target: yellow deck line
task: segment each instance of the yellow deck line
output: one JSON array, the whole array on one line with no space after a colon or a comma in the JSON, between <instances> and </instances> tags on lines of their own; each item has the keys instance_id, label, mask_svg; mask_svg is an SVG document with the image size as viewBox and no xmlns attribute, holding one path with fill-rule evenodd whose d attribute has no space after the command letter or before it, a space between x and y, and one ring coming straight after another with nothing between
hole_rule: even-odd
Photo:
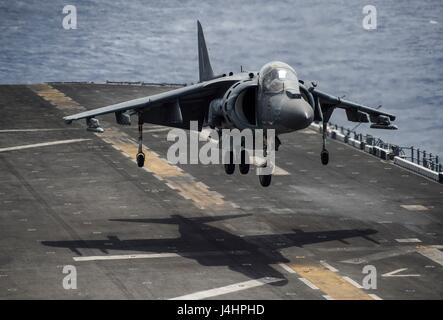
<instances>
[{"instance_id":1,"label":"yellow deck line","mask_svg":"<svg viewBox=\"0 0 443 320\"><path fill-rule=\"evenodd\" d=\"M178 167L170 163L155 152L144 146L144 151L146 156L145 165L141 172L150 172L158 179L165 182L167 186L174 190L184 198L192 201L194 205L201 209L208 208L215 210L224 210L237 206L233 203L226 201L222 195L214 191L209 190L209 187L203 183L196 180L195 178ZM108 123L102 121L105 125L106 129L104 133L95 133L95 135L111 145L117 150L130 159L135 162L135 156L137 152L138 142L122 131ZM68 96L47 84L29 85L35 93L59 109L69 114L76 112L85 111L86 109Z\"/></svg>"},{"instance_id":2,"label":"yellow deck line","mask_svg":"<svg viewBox=\"0 0 443 320\"><path fill-rule=\"evenodd\" d=\"M287 264L293 270L301 277L307 280L313 284L326 295L335 300L375 300L371 296L362 289L357 288L345 280L338 274L321 265L309 264Z\"/></svg>"}]
</instances>

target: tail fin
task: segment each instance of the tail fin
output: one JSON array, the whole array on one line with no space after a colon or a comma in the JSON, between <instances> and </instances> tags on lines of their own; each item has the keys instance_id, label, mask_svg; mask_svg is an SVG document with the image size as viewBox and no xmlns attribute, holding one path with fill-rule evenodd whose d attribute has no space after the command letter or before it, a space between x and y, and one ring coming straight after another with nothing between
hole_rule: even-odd
<instances>
[{"instance_id":1,"label":"tail fin","mask_svg":"<svg viewBox=\"0 0 443 320\"><path fill-rule=\"evenodd\" d=\"M198 47L199 69L199 78L200 82L208 80L213 78L214 76L209 57L203 32L202 27L199 21L197 21L198 31Z\"/></svg>"}]
</instances>

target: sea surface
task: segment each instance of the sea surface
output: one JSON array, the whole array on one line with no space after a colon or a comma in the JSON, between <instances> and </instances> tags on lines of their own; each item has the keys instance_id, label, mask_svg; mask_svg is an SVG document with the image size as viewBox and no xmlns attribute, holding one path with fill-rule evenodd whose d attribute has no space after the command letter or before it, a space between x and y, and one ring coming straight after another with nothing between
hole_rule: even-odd
<instances>
[{"instance_id":1,"label":"sea surface","mask_svg":"<svg viewBox=\"0 0 443 320\"><path fill-rule=\"evenodd\" d=\"M197 18L202 23L215 73L244 70L257 70L268 61L281 60L293 66L301 79L318 81L321 89L373 107L382 104L382 109L397 114L399 131L372 130L364 123L357 130L403 146L415 146L443 156L443 0L412 1L408 0L248 1L186 1L170 0L160 1L86 0L12 1L0 0L0 83L7 84L55 81L134 81L180 83L196 82L198 78L197 55ZM368 31L362 27L363 7L369 4L377 8L377 29ZM77 29L65 30L62 25L64 16L62 9L67 4L77 7ZM336 111L331 121L352 128L355 124L347 122L344 112Z\"/></svg>"}]
</instances>

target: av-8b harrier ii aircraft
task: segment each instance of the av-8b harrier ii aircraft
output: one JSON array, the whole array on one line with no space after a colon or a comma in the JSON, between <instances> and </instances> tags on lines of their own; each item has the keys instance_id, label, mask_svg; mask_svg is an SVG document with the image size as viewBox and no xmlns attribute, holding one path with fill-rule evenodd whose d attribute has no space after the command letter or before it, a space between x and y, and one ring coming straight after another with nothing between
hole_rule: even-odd
<instances>
[{"instance_id":1,"label":"av-8b harrier ii aircraft","mask_svg":"<svg viewBox=\"0 0 443 320\"><path fill-rule=\"evenodd\" d=\"M139 145L136 160L139 167L144 165L145 157L142 148L143 123L150 123L179 128L190 129L190 121L197 121L199 130L206 126L220 131L224 129L263 129L265 138L267 129L274 129L276 138L275 146L276 150L280 144L278 135L304 129L314 122L323 123L323 147L320 155L322 164L326 165L329 161L329 154L326 148L326 128L333 111L337 108L345 109L349 121L364 123L371 122L371 128L384 129L398 129L390 122L395 120L396 116L320 91L315 82L308 84L298 78L294 69L286 63L275 61L267 63L257 72L245 72L214 75L201 25L197 20L198 35L199 83L165 92L87 111L65 117L66 123L85 118L89 131L103 132L96 117L104 114L115 113L117 123L121 125L131 125L131 115L138 115ZM249 163L243 149L239 166L241 174L249 173ZM269 186L271 181L271 173L258 175L262 186ZM236 170L230 154L231 163L224 164L226 174L231 174ZM266 145L264 141L263 150L266 155Z\"/></svg>"}]
</instances>

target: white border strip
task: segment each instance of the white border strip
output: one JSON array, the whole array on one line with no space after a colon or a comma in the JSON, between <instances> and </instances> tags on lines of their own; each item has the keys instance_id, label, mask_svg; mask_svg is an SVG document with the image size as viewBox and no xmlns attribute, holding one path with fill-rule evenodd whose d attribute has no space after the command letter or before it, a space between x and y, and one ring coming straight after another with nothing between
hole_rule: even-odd
<instances>
[{"instance_id":1,"label":"white border strip","mask_svg":"<svg viewBox=\"0 0 443 320\"><path fill-rule=\"evenodd\" d=\"M363 289L363 286L362 286L358 283L349 277L347 276L343 276L342 278L349 283L359 289Z\"/></svg>"},{"instance_id":2,"label":"white border strip","mask_svg":"<svg viewBox=\"0 0 443 320\"><path fill-rule=\"evenodd\" d=\"M171 300L199 300L212 297L223 295L256 287L263 286L263 285L281 281L285 279L264 277L259 279L242 282L226 286L193 293L177 297L170 299Z\"/></svg>"},{"instance_id":3,"label":"white border strip","mask_svg":"<svg viewBox=\"0 0 443 320\"><path fill-rule=\"evenodd\" d=\"M26 149L30 148L34 148L46 146L58 145L63 144L67 144L85 141L92 140L90 139L72 139L68 140L62 140L50 142L33 144L29 145L25 145L12 147L0 148L0 152L12 151Z\"/></svg>"},{"instance_id":4,"label":"white border strip","mask_svg":"<svg viewBox=\"0 0 443 320\"><path fill-rule=\"evenodd\" d=\"M319 290L319 288L313 284L313 283L306 279L301 277L298 278L298 279L309 287L314 290Z\"/></svg>"},{"instance_id":5,"label":"white border strip","mask_svg":"<svg viewBox=\"0 0 443 320\"><path fill-rule=\"evenodd\" d=\"M114 260L139 259L160 258L178 257L182 257L178 254L174 253L157 253L153 254L139 254L121 255L117 255L95 256L87 256L73 257L74 262L75 261L93 261Z\"/></svg>"}]
</instances>

